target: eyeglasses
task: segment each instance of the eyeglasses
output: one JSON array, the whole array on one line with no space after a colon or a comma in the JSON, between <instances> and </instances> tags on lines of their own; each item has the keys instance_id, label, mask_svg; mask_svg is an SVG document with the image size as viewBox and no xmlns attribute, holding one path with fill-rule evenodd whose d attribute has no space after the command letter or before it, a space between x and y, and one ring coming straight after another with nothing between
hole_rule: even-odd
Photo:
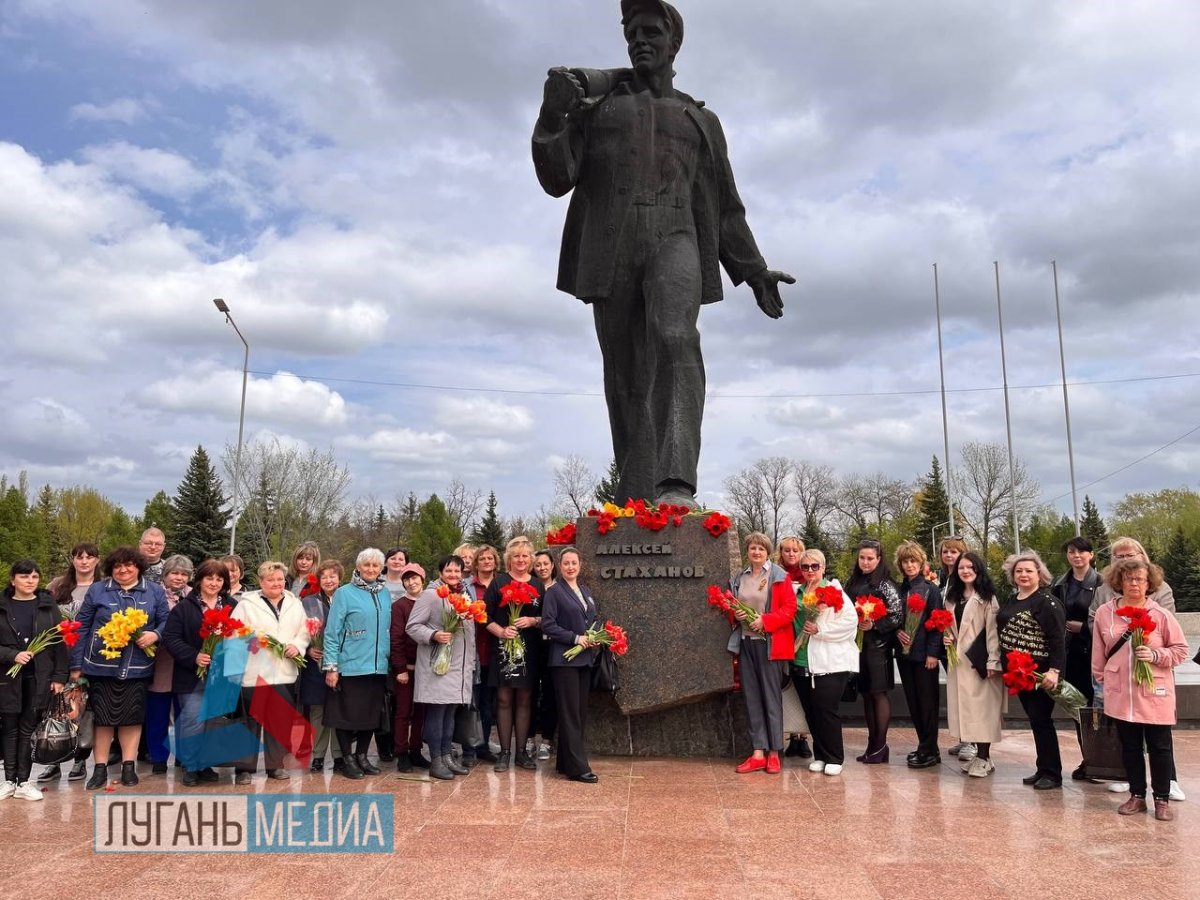
<instances>
[{"instance_id":1,"label":"eyeglasses","mask_svg":"<svg viewBox=\"0 0 1200 900\"><path fill-rule=\"evenodd\" d=\"M1144 584L1148 583L1148 579L1144 577L1138 577L1124 576L1122 580L1122 584Z\"/></svg>"},{"instance_id":2,"label":"eyeglasses","mask_svg":"<svg viewBox=\"0 0 1200 900\"><path fill-rule=\"evenodd\" d=\"M798 566L803 571L818 571L821 567L821 563L803 563Z\"/></svg>"}]
</instances>

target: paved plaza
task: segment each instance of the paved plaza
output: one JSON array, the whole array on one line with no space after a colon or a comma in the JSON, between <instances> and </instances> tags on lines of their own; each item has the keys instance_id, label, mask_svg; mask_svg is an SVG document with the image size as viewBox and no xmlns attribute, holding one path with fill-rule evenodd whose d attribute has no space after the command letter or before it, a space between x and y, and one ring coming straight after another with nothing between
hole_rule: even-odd
<instances>
[{"instance_id":1,"label":"paved plaza","mask_svg":"<svg viewBox=\"0 0 1200 900\"><path fill-rule=\"evenodd\" d=\"M601 782L594 787L559 780L545 762L539 774L517 771L498 776L485 767L450 784L425 784L387 774L355 783L327 774L271 783L259 774L252 788L256 792L394 792L396 853L385 855L93 854L92 795L64 780L39 802L0 801L0 896L30 896L21 883L40 883L37 893L59 900L157 897L188 898L246 897L333 898L652 898L656 897L849 898L1183 898L1200 896L1200 731L1175 732L1179 779L1195 798L1172 806L1178 820L1159 824L1149 816L1119 818L1114 811L1122 798L1095 784L1067 782L1064 790L1038 793L1019 782L1032 771L1033 742L1028 732L1010 731L993 752L997 772L989 779L967 779L954 765L912 772L901 761L914 742L910 729L892 731L893 763L884 767L848 763L840 778L810 773L799 760L788 759L782 776L735 775L731 760L595 759ZM171 778L144 775L133 795L174 792ZM1059 732L1068 770L1078 760L1072 734ZM847 730L849 754L860 752L866 732ZM215 791L234 793L228 775Z\"/></svg>"}]
</instances>

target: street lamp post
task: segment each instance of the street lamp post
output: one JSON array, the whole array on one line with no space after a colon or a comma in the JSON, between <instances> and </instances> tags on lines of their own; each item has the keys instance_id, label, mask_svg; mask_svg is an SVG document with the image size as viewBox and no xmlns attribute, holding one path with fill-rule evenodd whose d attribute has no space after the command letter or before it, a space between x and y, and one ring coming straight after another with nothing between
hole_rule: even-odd
<instances>
[{"instance_id":1,"label":"street lamp post","mask_svg":"<svg viewBox=\"0 0 1200 900\"><path fill-rule=\"evenodd\" d=\"M233 495L231 512L232 517L229 554L233 554L235 550L239 495L241 476L241 455L243 443L245 409L248 374L249 348L248 343L233 319L229 307L223 299L217 298L212 301L218 311L223 313L228 324L232 326L244 346L244 358L238 436L235 454Z\"/></svg>"}]
</instances>

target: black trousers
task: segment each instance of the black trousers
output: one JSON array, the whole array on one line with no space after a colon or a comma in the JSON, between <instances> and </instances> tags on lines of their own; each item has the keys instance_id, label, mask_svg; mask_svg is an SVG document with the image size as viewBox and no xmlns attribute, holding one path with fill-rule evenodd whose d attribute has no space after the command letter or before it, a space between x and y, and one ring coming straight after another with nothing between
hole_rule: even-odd
<instances>
[{"instance_id":1,"label":"black trousers","mask_svg":"<svg viewBox=\"0 0 1200 900\"><path fill-rule=\"evenodd\" d=\"M1062 763L1057 734L1052 719L1055 702L1046 691L1039 689L1023 691L1018 695L1023 708L1029 720L1035 743L1037 775L1062 782Z\"/></svg>"},{"instance_id":2,"label":"black trousers","mask_svg":"<svg viewBox=\"0 0 1200 900\"><path fill-rule=\"evenodd\" d=\"M842 724L839 707L850 673L843 672L812 676L793 672L793 682L806 710L812 709L808 718L813 744L814 759L829 764L844 764L844 754Z\"/></svg>"},{"instance_id":3,"label":"black trousers","mask_svg":"<svg viewBox=\"0 0 1200 900\"><path fill-rule=\"evenodd\" d=\"M263 723L255 719L250 713L256 688L243 687L241 700L247 713L244 724L261 743L265 767L268 771L283 768L286 756L296 748L285 746L271 730L264 728ZM271 689L295 708L296 682L270 685ZM256 772L258 763L258 752L251 756L247 756L236 762L235 769L239 772ZM274 723L277 727L281 722Z\"/></svg>"},{"instance_id":4,"label":"black trousers","mask_svg":"<svg viewBox=\"0 0 1200 900\"><path fill-rule=\"evenodd\" d=\"M1147 790L1146 775L1146 755L1148 755L1154 799L1167 800L1174 769L1172 726L1131 723L1115 719L1122 748L1122 756L1131 795L1144 798Z\"/></svg>"},{"instance_id":5,"label":"black trousers","mask_svg":"<svg viewBox=\"0 0 1200 900\"><path fill-rule=\"evenodd\" d=\"M917 734L918 742L917 752L923 756L938 755L939 697L938 668L927 669L924 664L901 659L899 665L902 685L912 721Z\"/></svg>"},{"instance_id":6,"label":"black trousers","mask_svg":"<svg viewBox=\"0 0 1200 900\"><path fill-rule=\"evenodd\" d=\"M2 738L6 780L18 784L28 781L32 767L32 753L31 736L39 720L39 711L36 706L35 689L35 679L22 674L19 678L21 703L20 712L0 714L0 734Z\"/></svg>"},{"instance_id":7,"label":"black trousers","mask_svg":"<svg viewBox=\"0 0 1200 900\"><path fill-rule=\"evenodd\" d=\"M570 777L581 775L590 771L586 740L586 722L590 688L591 670L589 666L573 667L558 666L549 669L554 688L558 720L557 767L559 772Z\"/></svg>"}]
</instances>

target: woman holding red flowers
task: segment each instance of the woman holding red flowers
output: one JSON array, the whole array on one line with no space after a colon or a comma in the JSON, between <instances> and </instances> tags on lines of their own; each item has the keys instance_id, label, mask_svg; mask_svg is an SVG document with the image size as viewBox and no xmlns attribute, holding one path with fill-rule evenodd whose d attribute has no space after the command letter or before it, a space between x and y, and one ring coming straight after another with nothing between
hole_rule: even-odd
<instances>
[{"instance_id":1,"label":"woman holding red flowers","mask_svg":"<svg viewBox=\"0 0 1200 900\"><path fill-rule=\"evenodd\" d=\"M321 561L321 556L318 544L313 541L305 541L295 551L288 572L288 582L290 586L291 593L299 597L303 591L316 581L316 571Z\"/></svg>"},{"instance_id":2,"label":"woman holding red flowers","mask_svg":"<svg viewBox=\"0 0 1200 900\"><path fill-rule=\"evenodd\" d=\"M1117 596L1102 605L1096 613L1092 651L1092 675L1103 690L1105 714L1116 721L1131 796L1117 811L1122 816L1146 812L1146 759L1148 754L1156 820L1169 821L1175 817L1168 806L1174 765L1171 729L1176 720L1176 700L1173 670L1189 656L1188 642L1177 619L1149 597L1162 586L1162 569L1137 557L1115 561L1104 573L1105 582ZM1140 662L1149 666L1153 685L1137 683L1135 668ZM1142 616L1148 620L1136 634L1135 627Z\"/></svg>"},{"instance_id":3,"label":"woman holding red flowers","mask_svg":"<svg viewBox=\"0 0 1200 900\"><path fill-rule=\"evenodd\" d=\"M1002 669L998 621L999 606L986 563L976 552L968 551L957 559L955 577L951 579L943 603L955 616L955 632L943 634L943 646L956 645L959 663L947 670L947 711L949 730L965 743L976 745L976 754L961 768L970 777L986 778L995 768L990 758L990 746L1001 740L1005 693L1001 677Z\"/></svg>"},{"instance_id":4,"label":"woman holding red flowers","mask_svg":"<svg viewBox=\"0 0 1200 900\"><path fill-rule=\"evenodd\" d=\"M887 740L891 714L889 692L895 687L894 672L895 633L902 627L905 617L905 604L892 579L879 540L865 539L859 543L855 565L845 586L845 593L854 600L862 596L871 596L882 600L888 612L882 619L861 621L858 626L863 635L859 669L858 689L862 697L868 732L868 747L856 760L866 764L887 764L891 755Z\"/></svg>"},{"instance_id":5,"label":"woman holding red flowers","mask_svg":"<svg viewBox=\"0 0 1200 900\"><path fill-rule=\"evenodd\" d=\"M35 655L26 648L36 636L57 626L61 619L56 602L50 592L39 588L40 572L34 561L26 559L12 564L8 586L0 595L0 731L2 735L5 781L0 783L0 800L12 796L31 801L42 800L42 793L30 779L32 764L31 736L52 694L61 692L67 682L68 658L66 646L60 642L49 646ZM22 664L15 678L6 673L15 664Z\"/></svg>"},{"instance_id":6,"label":"woman holding red flowers","mask_svg":"<svg viewBox=\"0 0 1200 900\"><path fill-rule=\"evenodd\" d=\"M915 632L911 638L904 629L898 629L897 636L900 646L897 657L905 697L918 739L918 748L908 755L907 763L910 768L928 768L939 764L938 731L940 696L938 680L938 664L945 652L937 634L926 627L930 614L943 605L939 588L924 578L928 556L919 544L909 541L898 545L894 558L897 569L904 575L899 592L901 597L920 596L926 605Z\"/></svg>"},{"instance_id":7,"label":"woman holding red flowers","mask_svg":"<svg viewBox=\"0 0 1200 900\"><path fill-rule=\"evenodd\" d=\"M507 543L505 553L506 574L497 575L486 591L484 598L487 608L489 644L488 684L496 689L500 752L493 769L497 772L507 771L512 763L526 770L536 770L536 763L525 750L530 731L533 688L537 680L537 658L531 644L540 639L541 607L544 590L532 571L534 547L526 536L517 536ZM527 588L528 600L517 605L503 602L505 588L514 584ZM517 651L523 656L519 661L505 651L505 641L518 640Z\"/></svg>"},{"instance_id":8,"label":"woman holding red flowers","mask_svg":"<svg viewBox=\"0 0 1200 900\"><path fill-rule=\"evenodd\" d=\"M1066 623L1064 606L1047 590L1053 578L1037 551L1026 550L1005 559L1004 571L1016 590L1016 598L1000 607L997 622L1003 655L1017 649L1031 655L1038 671L1045 672L1040 684L1033 689L1020 691L1018 696L1029 720L1036 747L1036 771L1022 781L1036 790L1049 790L1062 788L1062 766L1057 734L1052 718L1055 704L1048 691L1056 687L1065 664L1066 646Z\"/></svg>"},{"instance_id":9,"label":"woman holding red flowers","mask_svg":"<svg viewBox=\"0 0 1200 900\"><path fill-rule=\"evenodd\" d=\"M784 755L808 759L813 756L807 738L809 734L808 719L809 710L804 706L804 701L800 699L797 691L789 691L785 688L783 695L783 714L785 734L787 745ZM777 551L777 562L786 573L794 591L798 594L805 580L799 565L800 556L806 549L804 542L796 536L789 535L779 539ZM795 661L795 665L804 665L799 661Z\"/></svg>"},{"instance_id":10,"label":"woman holding red flowers","mask_svg":"<svg viewBox=\"0 0 1200 900\"><path fill-rule=\"evenodd\" d=\"M162 643L173 661L171 688L180 703L180 711L176 721L176 755L183 768L182 786L194 786L201 782L216 782L219 777L214 769L201 765L202 736L205 732L205 724L200 718L206 680L198 676L198 667L209 667L212 661L211 656L203 652L203 639L201 632L206 611L233 609L238 602L229 594L230 584L228 569L224 563L213 558L203 562L196 568L194 576L195 588L170 611L164 630Z\"/></svg>"},{"instance_id":11,"label":"woman holding red flowers","mask_svg":"<svg viewBox=\"0 0 1200 900\"><path fill-rule=\"evenodd\" d=\"M834 776L842 772L844 761L844 746L839 705L849 679L858 667L858 652L856 644L857 618L852 602L843 592L840 611L829 604L819 604L816 618L809 622L806 615L798 615L795 620L801 631L793 645L795 655L792 675L793 683L805 706L813 742L814 761L809 765L809 771ZM835 580L826 578L826 558L820 549L808 548L800 555L799 566L806 581L801 590L802 596L812 594L819 597L822 589L842 590ZM807 634L807 642L800 641Z\"/></svg>"},{"instance_id":12,"label":"woman holding red flowers","mask_svg":"<svg viewBox=\"0 0 1200 900\"><path fill-rule=\"evenodd\" d=\"M771 775L781 772L780 752L783 748L782 682L789 662L794 656L792 627L796 612L796 594L785 571L768 560L773 549L770 539L762 532L754 532L746 538L747 567L731 579L730 590L739 601L757 612L753 617L739 609L735 614L737 621L728 648L738 654L743 697L746 705L753 754L737 767L739 774L764 770Z\"/></svg>"}]
</instances>

